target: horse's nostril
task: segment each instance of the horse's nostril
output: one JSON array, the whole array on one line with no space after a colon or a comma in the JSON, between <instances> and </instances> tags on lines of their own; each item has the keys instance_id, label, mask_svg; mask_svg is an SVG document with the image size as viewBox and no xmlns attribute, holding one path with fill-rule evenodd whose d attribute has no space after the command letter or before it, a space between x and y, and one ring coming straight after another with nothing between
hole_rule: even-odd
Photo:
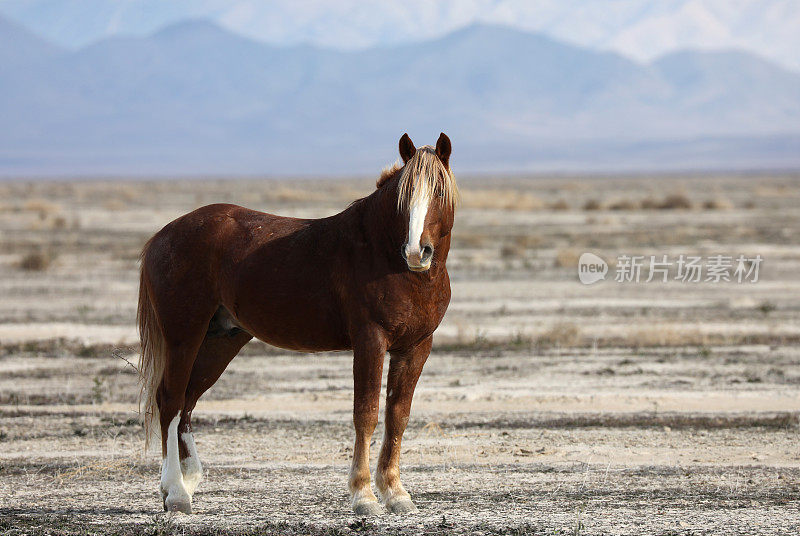
<instances>
[{"instance_id":1,"label":"horse's nostril","mask_svg":"<svg viewBox=\"0 0 800 536\"><path fill-rule=\"evenodd\" d=\"M427 262L432 257L433 253L433 247L429 245L427 245L423 247L422 252L422 260L423 262Z\"/></svg>"}]
</instances>

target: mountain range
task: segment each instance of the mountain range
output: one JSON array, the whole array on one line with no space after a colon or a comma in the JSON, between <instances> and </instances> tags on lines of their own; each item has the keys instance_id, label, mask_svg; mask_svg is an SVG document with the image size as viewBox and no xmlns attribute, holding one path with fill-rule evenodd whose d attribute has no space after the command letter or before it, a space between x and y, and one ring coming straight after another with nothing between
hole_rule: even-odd
<instances>
[{"instance_id":1,"label":"mountain range","mask_svg":"<svg viewBox=\"0 0 800 536\"><path fill-rule=\"evenodd\" d=\"M609 50L638 61L650 61L667 53L686 48L703 49L735 48L757 54L788 68L800 71L800 4L795 0L501 0L385 0L376 3L362 0L306 0L300 1L256 0L0 0L0 15L5 15L58 45L68 48L80 48L104 38L121 35L144 36L171 24L194 18L210 20L234 33L279 46L310 44L325 48L354 49L401 44L437 38L472 24L495 24L543 34L558 40L596 50Z\"/></svg>"},{"instance_id":2,"label":"mountain range","mask_svg":"<svg viewBox=\"0 0 800 536\"><path fill-rule=\"evenodd\" d=\"M800 74L747 52L683 50L641 64L618 54L581 47L505 26L475 24L432 40L354 50L338 50L309 45L275 46L240 36L206 20L185 20L143 37L110 37L76 50L57 47L10 21L0 19L0 175L155 174L317 174L372 173L396 156L396 140L407 130L418 144L433 142L442 130L452 136L454 167L469 171L594 170L729 168L794 168L800 165Z\"/></svg>"}]
</instances>

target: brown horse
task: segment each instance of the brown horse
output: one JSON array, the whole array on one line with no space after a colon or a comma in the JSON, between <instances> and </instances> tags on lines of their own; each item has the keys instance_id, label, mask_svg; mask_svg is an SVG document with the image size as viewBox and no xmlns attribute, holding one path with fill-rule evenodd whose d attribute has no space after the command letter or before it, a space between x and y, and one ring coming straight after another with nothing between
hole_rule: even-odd
<instances>
[{"instance_id":1,"label":"brown horse","mask_svg":"<svg viewBox=\"0 0 800 536\"><path fill-rule=\"evenodd\" d=\"M160 423L163 462L160 488L165 510L191 513L191 497L203 474L191 430L191 413L201 395L214 384L239 350L254 337L281 348L306 352L353 349L355 447L348 485L354 511L361 516L384 511L370 487L369 443L377 423L384 354L390 353L384 438L375 475L376 486L388 511L405 514L416 509L399 478L399 454L416 383L431 349L432 337L450 302L450 285L446 264L458 193L449 165L450 139L442 132L435 147L426 146L416 149L406 133L398 143L403 162L383 171L375 191L334 216L315 220L281 217L225 203L202 207L169 223L149 240L142 253L138 319L142 348L140 366L146 430Z\"/></svg>"}]
</instances>

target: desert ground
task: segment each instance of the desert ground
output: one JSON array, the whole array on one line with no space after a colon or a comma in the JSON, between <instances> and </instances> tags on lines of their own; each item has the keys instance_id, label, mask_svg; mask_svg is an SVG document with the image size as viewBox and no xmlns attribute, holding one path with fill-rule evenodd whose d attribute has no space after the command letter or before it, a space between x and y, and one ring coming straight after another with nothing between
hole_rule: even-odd
<instances>
[{"instance_id":1,"label":"desert ground","mask_svg":"<svg viewBox=\"0 0 800 536\"><path fill-rule=\"evenodd\" d=\"M137 406L137 340L135 322L139 251L149 236L173 218L210 202L231 202L282 215L317 217L333 214L374 189L374 180L127 180L0 183L0 534L25 534L624 534L701 535L800 534L800 345L800 175L729 175L459 178L462 192L448 265L452 281L452 301L419 384L400 460L404 482L420 510L415 514L357 518L351 513L346 483L353 441L351 356L346 353L303 355L251 342L197 406L193 425L205 477L194 497L194 515L163 514L158 489L160 453L145 450ZM758 282L682 282L672 265L668 281L615 282L619 255L668 256L673 261L681 255L763 257ZM589 286L578 282L578 256L591 251L611 263L607 279ZM383 429L380 423L373 440L373 468Z\"/></svg>"}]
</instances>

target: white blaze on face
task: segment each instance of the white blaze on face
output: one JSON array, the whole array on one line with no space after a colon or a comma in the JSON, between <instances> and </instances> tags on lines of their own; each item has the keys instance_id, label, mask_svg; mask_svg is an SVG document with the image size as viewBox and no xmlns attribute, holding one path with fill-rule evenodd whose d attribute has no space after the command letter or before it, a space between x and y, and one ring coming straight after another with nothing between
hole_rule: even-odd
<instances>
[{"instance_id":1,"label":"white blaze on face","mask_svg":"<svg viewBox=\"0 0 800 536\"><path fill-rule=\"evenodd\" d=\"M424 230L425 220L430 202L430 191L426 180L420 180L413 193L409 208L409 218L407 244L405 253L407 258L410 256L420 257L422 248L420 244L421 236Z\"/></svg>"}]
</instances>

